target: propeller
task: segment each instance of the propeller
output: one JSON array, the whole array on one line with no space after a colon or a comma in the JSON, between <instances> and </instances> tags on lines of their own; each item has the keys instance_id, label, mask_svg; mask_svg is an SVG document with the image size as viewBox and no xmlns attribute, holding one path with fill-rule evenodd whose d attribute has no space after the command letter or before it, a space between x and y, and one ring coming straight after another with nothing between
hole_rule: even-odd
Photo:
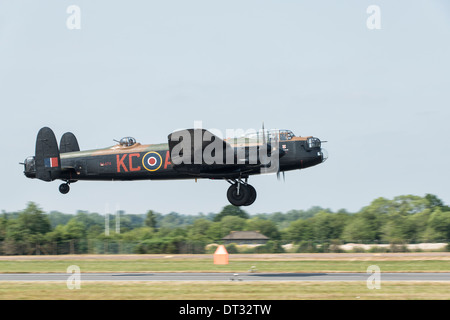
<instances>
[{"instance_id":1,"label":"propeller","mask_svg":"<svg viewBox=\"0 0 450 320\"><path fill-rule=\"evenodd\" d=\"M264 122L263 120L262 127L263 140L263 144L266 144L265 131L264 126Z\"/></svg>"},{"instance_id":2,"label":"propeller","mask_svg":"<svg viewBox=\"0 0 450 320\"><path fill-rule=\"evenodd\" d=\"M276 151L277 153L278 158L277 161L277 179L280 180L280 162L279 164L281 153L279 147L279 131L278 131L276 132L275 132L273 145L275 146L272 151L272 152ZM285 177L284 172L283 170L283 181L285 181ZM281 151L284 153L282 150Z\"/></svg>"},{"instance_id":3,"label":"propeller","mask_svg":"<svg viewBox=\"0 0 450 320\"><path fill-rule=\"evenodd\" d=\"M266 145L268 149L270 148L271 155L273 151L277 150L278 154L279 157L280 155L279 142L279 131L277 135L276 133L272 142L272 140L271 136L269 136L270 142L268 145L265 134L264 121L262 123L262 131L263 141L263 145ZM280 170L279 159L278 157L277 172L277 179L280 180ZM282 172L283 176L283 181L285 181L285 173L284 171ZM274 145L277 147L272 148L272 145ZM283 153L284 155L284 152L285 151L281 150Z\"/></svg>"},{"instance_id":4,"label":"propeller","mask_svg":"<svg viewBox=\"0 0 450 320\"><path fill-rule=\"evenodd\" d=\"M266 153L269 154L270 154L272 150L271 151L271 147L270 143L267 143L266 134L265 136L264 120L262 123L262 138L263 136L262 147L263 145L266 149ZM270 136L269 137L270 139Z\"/></svg>"},{"instance_id":5,"label":"propeller","mask_svg":"<svg viewBox=\"0 0 450 320\"><path fill-rule=\"evenodd\" d=\"M277 175L277 179L280 180L280 171L278 168ZM285 181L285 171L282 171L283 181L284 183Z\"/></svg>"}]
</instances>

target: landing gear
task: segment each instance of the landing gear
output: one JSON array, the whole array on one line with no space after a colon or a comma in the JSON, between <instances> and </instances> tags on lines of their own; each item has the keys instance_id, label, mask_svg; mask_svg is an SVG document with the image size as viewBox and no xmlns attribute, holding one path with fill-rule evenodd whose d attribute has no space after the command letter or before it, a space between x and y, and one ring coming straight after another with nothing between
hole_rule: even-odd
<instances>
[{"instance_id":1,"label":"landing gear","mask_svg":"<svg viewBox=\"0 0 450 320\"><path fill-rule=\"evenodd\" d=\"M256 200L257 194L255 188L247 183L247 181L244 182L240 180L236 180L232 183L229 179L228 181L231 185L227 192L227 197L230 203L235 206L248 206L252 204Z\"/></svg>"},{"instance_id":2,"label":"landing gear","mask_svg":"<svg viewBox=\"0 0 450 320\"><path fill-rule=\"evenodd\" d=\"M256 199L257 195L257 193L254 187L248 184L247 185L248 190L249 188L250 195L248 200L245 205L245 206L249 206L249 205L253 204Z\"/></svg>"},{"instance_id":3,"label":"landing gear","mask_svg":"<svg viewBox=\"0 0 450 320\"><path fill-rule=\"evenodd\" d=\"M70 188L69 183L64 183L59 186L59 191L63 194L67 194L70 190Z\"/></svg>"}]
</instances>

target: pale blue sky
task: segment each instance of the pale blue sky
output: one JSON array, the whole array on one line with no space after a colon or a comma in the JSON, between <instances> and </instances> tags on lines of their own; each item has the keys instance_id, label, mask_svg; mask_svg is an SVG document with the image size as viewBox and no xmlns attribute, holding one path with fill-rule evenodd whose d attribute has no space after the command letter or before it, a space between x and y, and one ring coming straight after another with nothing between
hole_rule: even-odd
<instances>
[{"instance_id":1,"label":"pale blue sky","mask_svg":"<svg viewBox=\"0 0 450 320\"><path fill-rule=\"evenodd\" d=\"M449 205L450 153L448 145L450 110L450 5L445 1L256 1L120 1L92 0L12 1L0 0L0 94L2 146L0 190L0 210L22 210L28 201L35 201L46 211L57 210L73 214L79 209L103 213L107 204L111 210L117 206L130 213L144 213L149 208L165 214L174 211L188 214L217 212L228 203L226 198L227 182L206 180L190 181L77 182L66 196L58 192L59 181L50 183L25 178L18 163L34 153L35 136L41 127L50 126L59 138L66 130L75 133L83 150L107 146L124 136L132 136L142 143L163 143L172 130L194 126L194 121L202 121L205 128L216 128L224 131L228 128L258 129L264 120L266 128L286 128L298 135L313 135L327 141L328 161L314 168L286 173L286 182L277 181L275 175L252 177L249 182L259 191L256 203L244 209L251 213L307 209L313 205L355 211L381 196L389 198L405 194L425 195L432 192ZM369 30L366 26L368 5L378 5L381 10L381 30ZM81 10L81 30L68 30L66 8L77 4Z\"/></svg>"}]
</instances>

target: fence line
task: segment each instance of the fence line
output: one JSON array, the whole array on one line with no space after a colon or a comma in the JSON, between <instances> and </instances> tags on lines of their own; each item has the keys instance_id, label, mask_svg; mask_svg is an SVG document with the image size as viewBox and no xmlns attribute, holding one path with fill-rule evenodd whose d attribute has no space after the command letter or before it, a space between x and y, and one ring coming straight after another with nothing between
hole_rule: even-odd
<instances>
[{"instance_id":1,"label":"fence line","mask_svg":"<svg viewBox=\"0 0 450 320\"><path fill-rule=\"evenodd\" d=\"M67 240L32 243L20 241L0 241L0 255L56 255L79 254L195 254L214 253L216 248L222 241L213 242L200 240L154 239L149 239L141 241L132 241L105 239L75 239ZM358 240L352 241L328 240L306 240L302 241L270 240L265 244L241 244L237 243L225 244L230 253L271 253L294 252L343 252L347 251L356 252L406 252L410 251L445 250L450 251L450 240L446 239L429 241L425 240L421 241L413 240L374 241ZM430 245L424 246L420 246L425 243Z\"/></svg>"}]
</instances>

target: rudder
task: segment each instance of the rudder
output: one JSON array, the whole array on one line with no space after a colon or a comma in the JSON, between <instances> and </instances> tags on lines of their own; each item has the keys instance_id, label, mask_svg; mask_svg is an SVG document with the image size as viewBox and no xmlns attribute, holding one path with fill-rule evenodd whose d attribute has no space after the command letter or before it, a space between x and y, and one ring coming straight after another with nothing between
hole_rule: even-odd
<instances>
[{"instance_id":1,"label":"rudder","mask_svg":"<svg viewBox=\"0 0 450 320\"><path fill-rule=\"evenodd\" d=\"M38 133L36 143L35 158L36 174L36 178L40 179L44 181L52 181L60 177L61 171L60 155L56 138L52 130L48 126L40 129Z\"/></svg>"},{"instance_id":2,"label":"rudder","mask_svg":"<svg viewBox=\"0 0 450 320\"><path fill-rule=\"evenodd\" d=\"M61 138L60 145L60 153L75 152L80 150L77 139L76 138L74 134L70 132L65 132Z\"/></svg>"}]
</instances>

